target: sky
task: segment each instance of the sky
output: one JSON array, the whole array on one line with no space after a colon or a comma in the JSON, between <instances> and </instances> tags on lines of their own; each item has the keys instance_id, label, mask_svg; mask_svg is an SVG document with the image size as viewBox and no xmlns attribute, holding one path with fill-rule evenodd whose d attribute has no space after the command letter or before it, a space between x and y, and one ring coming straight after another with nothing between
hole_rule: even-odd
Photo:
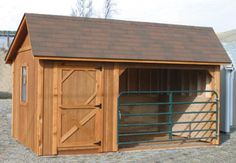
<instances>
[{"instance_id":1,"label":"sky","mask_svg":"<svg viewBox=\"0 0 236 163\"><path fill-rule=\"evenodd\" d=\"M113 0L116 5L115 6L116 13L111 17L114 19L129 20L151 22L174 24L192 25L199 26L204 26L213 27L216 32L221 32L229 30L236 29L236 0ZM76 5L76 0L1 0L0 5L0 30L16 30L24 13L38 13L42 14L65 15L70 15L72 7ZM102 17L104 0L93 0L94 12L94 17Z\"/></svg>"}]
</instances>

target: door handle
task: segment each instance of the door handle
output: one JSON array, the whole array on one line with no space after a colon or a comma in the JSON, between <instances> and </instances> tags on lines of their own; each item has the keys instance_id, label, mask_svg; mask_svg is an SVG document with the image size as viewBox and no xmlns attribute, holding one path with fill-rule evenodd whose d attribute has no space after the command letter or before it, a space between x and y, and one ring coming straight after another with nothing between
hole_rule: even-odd
<instances>
[{"instance_id":1,"label":"door handle","mask_svg":"<svg viewBox=\"0 0 236 163\"><path fill-rule=\"evenodd\" d=\"M98 108L102 109L102 104L97 104L99 105L95 105L94 107L98 107Z\"/></svg>"}]
</instances>

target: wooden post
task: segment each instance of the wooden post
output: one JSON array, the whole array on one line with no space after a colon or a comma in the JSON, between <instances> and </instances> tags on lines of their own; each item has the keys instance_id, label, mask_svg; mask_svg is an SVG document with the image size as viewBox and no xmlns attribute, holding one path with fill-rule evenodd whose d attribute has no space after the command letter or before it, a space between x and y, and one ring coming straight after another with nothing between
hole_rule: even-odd
<instances>
[{"instance_id":1,"label":"wooden post","mask_svg":"<svg viewBox=\"0 0 236 163\"><path fill-rule=\"evenodd\" d=\"M42 155L43 153L43 146L42 142L43 136L43 83L44 73L43 62L41 62L38 60L35 61L36 64L35 64L37 68L37 73L35 74L39 75L36 77L37 81L36 80L37 86L37 90L36 94L37 100L37 133L37 153L38 155Z\"/></svg>"},{"instance_id":2,"label":"wooden post","mask_svg":"<svg viewBox=\"0 0 236 163\"><path fill-rule=\"evenodd\" d=\"M57 65L58 64L54 63L53 68L53 126L52 128L53 132L52 130L53 135L52 136L52 154L56 155L57 153L57 117L58 113L57 115L58 105L58 74L57 69L58 71Z\"/></svg>"},{"instance_id":3,"label":"wooden post","mask_svg":"<svg viewBox=\"0 0 236 163\"><path fill-rule=\"evenodd\" d=\"M218 136L217 135L218 139L214 142L211 143L218 145L220 144L220 66L216 66L214 73L213 72L214 78L214 90L217 92L218 96L218 101L219 99L218 106L218 123L215 125L218 125L218 132L217 130Z\"/></svg>"},{"instance_id":4,"label":"wooden post","mask_svg":"<svg viewBox=\"0 0 236 163\"><path fill-rule=\"evenodd\" d=\"M117 118L118 114L117 116L118 109L117 106L118 102L118 98L117 100L119 93L119 67L118 63L116 63L114 64L113 79L114 84L113 91L113 136L112 134L113 139L111 140L113 140L112 151L118 151L117 136L118 131L117 124L118 126L117 121L118 119Z\"/></svg>"}]
</instances>

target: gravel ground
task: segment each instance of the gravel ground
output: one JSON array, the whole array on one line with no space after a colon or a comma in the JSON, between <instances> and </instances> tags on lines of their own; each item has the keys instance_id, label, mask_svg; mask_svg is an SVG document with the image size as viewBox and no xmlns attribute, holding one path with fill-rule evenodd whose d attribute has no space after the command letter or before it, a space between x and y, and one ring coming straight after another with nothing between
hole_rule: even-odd
<instances>
[{"instance_id":1,"label":"gravel ground","mask_svg":"<svg viewBox=\"0 0 236 163\"><path fill-rule=\"evenodd\" d=\"M11 66L9 64L5 64L5 59L4 61L6 53L7 52L4 52L1 48L0 50L0 78L1 76L0 83L0 92L4 92L11 92L12 85L11 78ZM0 98L2 97L0 93Z\"/></svg>"},{"instance_id":2,"label":"gravel ground","mask_svg":"<svg viewBox=\"0 0 236 163\"><path fill-rule=\"evenodd\" d=\"M152 150L138 151L120 152L101 154L90 154L74 156L67 156L45 157L37 157L33 152L17 142L11 137L10 132L10 127L11 117L10 113L11 109L11 100L0 100L0 162L13 162L11 163L19 162L54 162L58 163L63 162L115 162L113 163L122 162L162 162L166 163L177 162L191 162L195 163L202 162L206 163L207 162L220 162L220 163L224 162L235 163L236 161L236 132L232 133L230 139L227 139L225 135L223 138L223 142L221 146L213 147L191 148L182 149L174 150Z\"/></svg>"}]
</instances>

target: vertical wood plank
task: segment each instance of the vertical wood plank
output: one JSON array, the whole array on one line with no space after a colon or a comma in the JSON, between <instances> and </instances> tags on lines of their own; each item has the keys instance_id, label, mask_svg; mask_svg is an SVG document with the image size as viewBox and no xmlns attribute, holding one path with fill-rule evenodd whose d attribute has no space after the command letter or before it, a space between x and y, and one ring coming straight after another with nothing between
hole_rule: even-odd
<instances>
[{"instance_id":1,"label":"vertical wood plank","mask_svg":"<svg viewBox=\"0 0 236 163\"><path fill-rule=\"evenodd\" d=\"M220 89L220 66L216 66L214 73L214 89L217 93L219 97L217 98L220 99L220 92L221 94ZM215 125L218 125L218 132L217 130L218 134L218 139L214 142L211 143L218 145L220 144L220 101L219 99L218 106L218 124Z\"/></svg>"},{"instance_id":2,"label":"vertical wood plank","mask_svg":"<svg viewBox=\"0 0 236 163\"><path fill-rule=\"evenodd\" d=\"M57 115L58 105L58 72L57 63L54 63L53 70L53 126L52 130L53 128L52 143L52 154L57 154L57 133L58 135L57 130L57 122L58 118L57 120L58 113Z\"/></svg>"},{"instance_id":3,"label":"vertical wood plank","mask_svg":"<svg viewBox=\"0 0 236 163\"><path fill-rule=\"evenodd\" d=\"M197 71L197 90L201 90L201 84L202 80L201 82L201 76L199 71ZM198 92L198 95L201 95L201 92Z\"/></svg>"},{"instance_id":4,"label":"vertical wood plank","mask_svg":"<svg viewBox=\"0 0 236 163\"><path fill-rule=\"evenodd\" d=\"M184 83L185 85L185 81L184 78L185 80L184 76L185 72L184 74L185 71L184 70L180 70L181 75L180 79L181 77L181 91L184 91L185 90ZM186 93L182 92L181 95L184 96L185 94Z\"/></svg>"},{"instance_id":5,"label":"vertical wood plank","mask_svg":"<svg viewBox=\"0 0 236 163\"><path fill-rule=\"evenodd\" d=\"M194 84L193 83L194 81L193 76L194 78L193 73L192 71L188 71L189 75L189 91L191 91L195 90L194 89ZM192 96L194 94L191 92L189 94L189 96Z\"/></svg>"},{"instance_id":6,"label":"vertical wood plank","mask_svg":"<svg viewBox=\"0 0 236 163\"><path fill-rule=\"evenodd\" d=\"M127 85L127 91L130 91L130 69L128 67L127 72L127 77L126 81Z\"/></svg>"},{"instance_id":7,"label":"vertical wood plank","mask_svg":"<svg viewBox=\"0 0 236 163\"><path fill-rule=\"evenodd\" d=\"M138 91L141 91L141 73L140 69L136 70L139 71L137 73L138 77L137 81L138 79Z\"/></svg>"},{"instance_id":8,"label":"vertical wood plank","mask_svg":"<svg viewBox=\"0 0 236 163\"><path fill-rule=\"evenodd\" d=\"M37 79L37 112L37 116L36 114L37 120L37 138L37 147L38 155L42 155L43 151L43 146L42 142L43 136L43 83L44 73L43 62L41 62L38 60L36 60L37 73L38 75L36 79Z\"/></svg>"},{"instance_id":9,"label":"vertical wood plank","mask_svg":"<svg viewBox=\"0 0 236 163\"><path fill-rule=\"evenodd\" d=\"M103 151L107 152L113 150L111 149L113 141L111 135L113 131L112 130L112 122L113 122L111 117L113 117L110 115L113 115L113 111L109 108L112 108L113 106L111 101L109 98L111 97L111 93L113 88L113 85L111 84L113 76L112 77L113 72L112 69L113 67L109 64L105 64L104 69L104 86L105 84L104 91L104 108L103 106L104 112L104 119L103 124L104 128L103 141ZM120 75L122 75L121 72Z\"/></svg>"},{"instance_id":10,"label":"vertical wood plank","mask_svg":"<svg viewBox=\"0 0 236 163\"><path fill-rule=\"evenodd\" d=\"M207 71L205 76L206 80L206 85L205 90L212 90L213 87L212 86L213 82L214 78L213 80L214 76L211 76L211 73L209 73L213 70L209 69L211 70ZM205 95L208 99L209 98L212 96L212 93L208 92L209 93L205 93ZM212 79L210 78L212 77Z\"/></svg>"},{"instance_id":11,"label":"vertical wood plank","mask_svg":"<svg viewBox=\"0 0 236 163\"><path fill-rule=\"evenodd\" d=\"M97 91L96 102L97 105L101 104L102 106L102 108L97 110L96 115L97 113L96 118L96 126L95 130L96 136L96 140L94 141L98 142L101 141L102 145L101 143L101 149L100 147L99 152L103 152L104 147L103 134L103 125L101 125L101 122L103 122L103 109L104 111L103 97L104 91L102 82L104 70L104 66L102 69L103 70L97 70L96 75L96 80L98 84L97 87L98 93Z\"/></svg>"},{"instance_id":12,"label":"vertical wood plank","mask_svg":"<svg viewBox=\"0 0 236 163\"><path fill-rule=\"evenodd\" d=\"M169 91L171 87L170 80L170 71L172 70L168 69L167 70L167 91Z\"/></svg>"},{"instance_id":13,"label":"vertical wood plank","mask_svg":"<svg viewBox=\"0 0 236 163\"><path fill-rule=\"evenodd\" d=\"M52 153L52 127L53 119L52 121L53 115L53 74L53 61L44 61L44 77L43 92L44 96L43 103L43 155L51 155Z\"/></svg>"},{"instance_id":14,"label":"vertical wood plank","mask_svg":"<svg viewBox=\"0 0 236 163\"><path fill-rule=\"evenodd\" d=\"M54 81L55 81L55 85L54 83L53 86L55 90L55 99L57 96L56 102L57 100L57 106L54 111L55 111L55 118L56 136L56 147L58 150L58 147L62 145L60 141L61 141L62 131L62 111L60 107L59 109L59 106L65 104L62 101L62 90L63 68L61 67L61 63L55 63L56 69L56 77ZM70 121L66 121L63 123L70 123ZM72 83L71 86L73 85ZM53 114L54 116L54 113Z\"/></svg>"},{"instance_id":15,"label":"vertical wood plank","mask_svg":"<svg viewBox=\"0 0 236 163\"><path fill-rule=\"evenodd\" d=\"M118 100L117 102L118 98L117 100L119 93L119 64L117 63L114 64L113 77L114 86L113 89L113 136L112 134L113 140L113 146L112 150L115 151L119 150L118 149L117 138L117 130L118 132L117 123L117 113L118 109L117 106Z\"/></svg>"}]
</instances>

